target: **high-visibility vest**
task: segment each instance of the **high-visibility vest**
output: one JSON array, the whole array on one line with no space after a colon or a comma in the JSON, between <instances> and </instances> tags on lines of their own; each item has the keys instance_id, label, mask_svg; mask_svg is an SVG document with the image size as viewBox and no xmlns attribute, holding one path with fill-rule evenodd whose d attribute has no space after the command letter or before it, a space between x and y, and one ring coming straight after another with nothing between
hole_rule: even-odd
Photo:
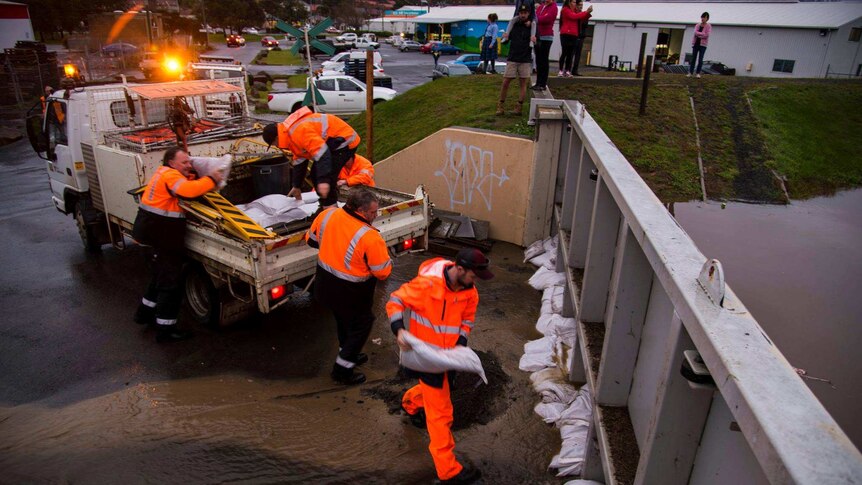
<instances>
[{"instance_id":1,"label":"high-visibility vest","mask_svg":"<svg viewBox=\"0 0 862 485\"><path fill-rule=\"evenodd\" d=\"M342 208L332 207L318 214L306 235L306 240L314 240L319 247L318 264L321 268L340 279L351 282L365 282L373 276L381 280L388 277L392 269L392 264L386 244L376 228Z\"/></svg>"},{"instance_id":2,"label":"high-visibility vest","mask_svg":"<svg viewBox=\"0 0 862 485\"><path fill-rule=\"evenodd\" d=\"M338 179L347 181L348 186L363 185L374 187L374 169L372 163L367 159L359 155L355 155L353 162L349 168L346 164L339 174Z\"/></svg>"},{"instance_id":3,"label":"high-visibility vest","mask_svg":"<svg viewBox=\"0 0 862 485\"><path fill-rule=\"evenodd\" d=\"M188 179L177 170L168 166L161 166L150 179L141 198L140 209L165 217L178 218L184 218L185 214L179 203L179 198L192 198L200 196L212 190L216 185L213 179L209 177L205 177L195 180Z\"/></svg>"},{"instance_id":4,"label":"high-visibility vest","mask_svg":"<svg viewBox=\"0 0 862 485\"><path fill-rule=\"evenodd\" d=\"M292 114L283 122L278 124L278 147L292 151L293 157L292 165L298 165L308 160L318 161L329 148L326 143L327 139L339 137L344 139L342 147L355 148L360 144L360 137L350 125L334 115L312 113L306 106Z\"/></svg>"},{"instance_id":5,"label":"high-visibility vest","mask_svg":"<svg viewBox=\"0 0 862 485\"><path fill-rule=\"evenodd\" d=\"M455 346L460 336L468 337L473 327L479 298L475 285L455 292L446 285L444 272L456 263L442 258L435 258L420 264L419 275L392 293L386 305L386 310L391 323L401 319L409 332L425 342L444 348L451 348ZM409 309L410 319L406 319L405 310Z\"/></svg>"}]
</instances>

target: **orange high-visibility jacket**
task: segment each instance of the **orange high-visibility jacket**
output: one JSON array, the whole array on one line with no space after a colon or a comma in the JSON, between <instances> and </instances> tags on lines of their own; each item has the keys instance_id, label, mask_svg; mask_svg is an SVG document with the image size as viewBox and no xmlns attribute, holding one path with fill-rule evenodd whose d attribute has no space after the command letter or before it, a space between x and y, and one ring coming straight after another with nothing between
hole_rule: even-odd
<instances>
[{"instance_id":1,"label":"orange high-visibility jacket","mask_svg":"<svg viewBox=\"0 0 862 485\"><path fill-rule=\"evenodd\" d=\"M476 311L479 299L478 292L474 286L458 291L452 291L447 287L443 272L456 263L442 258L435 258L420 264L419 275L392 293L386 305L386 310L395 332L402 321L404 328L417 337L426 342L442 348L453 348L461 336L465 342L474 325ZM408 308L411 314L409 321L405 321L403 311Z\"/></svg>"},{"instance_id":2,"label":"orange high-visibility jacket","mask_svg":"<svg viewBox=\"0 0 862 485\"><path fill-rule=\"evenodd\" d=\"M162 216L174 218L182 218L186 216L179 204L179 198L192 198L200 196L214 189L216 185L215 181L209 177L193 180L185 177L177 170L168 166L161 166L150 180L141 198L140 209Z\"/></svg>"},{"instance_id":3,"label":"orange high-visibility jacket","mask_svg":"<svg viewBox=\"0 0 862 485\"><path fill-rule=\"evenodd\" d=\"M357 154L354 158L352 165L348 168L346 164L342 169L338 177L339 180L346 180L348 186L363 185L374 187L374 169L372 163L367 159Z\"/></svg>"},{"instance_id":4,"label":"orange high-visibility jacket","mask_svg":"<svg viewBox=\"0 0 862 485\"><path fill-rule=\"evenodd\" d=\"M382 280L388 277L392 269L392 264L386 244L377 229L357 215L343 208L332 207L318 214L306 235L306 240L310 245L319 247L318 266L340 279L352 282L363 282L369 280L372 276Z\"/></svg>"},{"instance_id":5,"label":"orange high-visibility jacket","mask_svg":"<svg viewBox=\"0 0 862 485\"><path fill-rule=\"evenodd\" d=\"M326 143L326 139L340 137L344 139L343 147L354 148L360 144L360 138L353 128L335 115L313 113L309 108L303 107L292 114L278 125L278 147L292 151L293 157L293 166L299 165L307 160L319 161L329 149Z\"/></svg>"}]
</instances>

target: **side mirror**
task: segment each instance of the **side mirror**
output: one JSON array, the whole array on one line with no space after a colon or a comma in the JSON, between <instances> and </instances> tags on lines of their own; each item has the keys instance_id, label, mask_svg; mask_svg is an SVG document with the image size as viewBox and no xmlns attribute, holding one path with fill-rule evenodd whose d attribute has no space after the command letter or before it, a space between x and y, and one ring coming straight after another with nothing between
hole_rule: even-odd
<instances>
[{"instance_id":1,"label":"side mirror","mask_svg":"<svg viewBox=\"0 0 862 485\"><path fill-rule=\"evenodd\" d=\"M42 116L39 112L38 114L32 114L26 118L26 129L27 135L33 149L39 157L48 160L48 155L47 157L49 146L48 139L42 128L43 120Z\"/></svg>"}]
</instances>

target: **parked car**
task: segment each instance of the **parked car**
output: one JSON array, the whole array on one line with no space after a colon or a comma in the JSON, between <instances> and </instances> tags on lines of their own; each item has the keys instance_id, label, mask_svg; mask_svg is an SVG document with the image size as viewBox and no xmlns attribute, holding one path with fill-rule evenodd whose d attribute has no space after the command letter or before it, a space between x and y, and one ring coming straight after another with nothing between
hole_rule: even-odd
<instances>
[{"instance_id":1,"label":"parked car","mask_svg":"<svg viewBox=\"0 0 862 485\"><path fill-rule=\"evenodd\" d=\"M457 47L450 44L438 43L431 46L431 52L439 52L441 55L448 54L460 55L462 51L461 49Z\"/></svg>"},{"instance_id":2,"label":"parked car","mask_svg":"<svg viewBox=\"0 0 862 485\"><path fill-rule=\"evenodd\" d=\"M426 54L430 54L432 49L433 45L441 43L440 41L431 41L421 46L419 50L422 53Z\"/></svg>"},{"instance_id":3,"label":"parked car","mask_svg":"<svg viewBox=\"0 0 862 485\"><path fill-rule=\"evenodd\" d=\"M342 68L347 60L352 58L355 59L366 59L366 51L348 51L346 52L337 53L328 60L323 62L321 66L325 70L333 70ZM382 65L383 61L380 53L375 51L373 54L374 65Z\"/></svg>"},{"instance_id":4,"label":"parked car","mask_svg":"<svg viewBox=\"0 0 862 485\"><path fill-rule=\"evenodd\" d=\"M449 64L461 64L466 66L474 73L478 71L482 63L480 54L463 54L453 61L450 61ZM502 61L495 61L495 70L501 72L505 69L506 63ZM489 65L487 69L491 69Z\"/></svg>"},{"instance_id":5,"label":"parked car","mask_svg":"<svg viewBox=\"0 0 862 485\"><path fill-rule=\"evenodd\" d=\"M423 46L421 43L411 40L405 40L400 44L399 48L401 52L405 52L413 50L420 51Z\"/></svg>"},{"instance_id":6,"label":"parked car","mask_svg":"<svg viewBox=\"0 0 862 485\"><path fill-rule=\"evenodd\" d=\"M262 38L261 39L261 43L262 47L277 47L278 45L278 40L274 37L270 36L266 36Z\"/></svg>"},{"instance_id":7,"label":"parked car","mask_svg":"<svg viewBox=\"0 0 862 485\"><path fill-rule=\"evenodd\" d=\"M241 35L237 34L229 34L226 39L226 43L227 47L241 47L245 45L246 41Z\"/></svg>"},{"instance_id":8,"label":"parked car","mask_svg":"<svg viewBox=\"0 0 862 485\"><path fill-rule=\"evenodd\" d=\"M363 37L357 39L354 43L354 47L357 49L364 49L371 48L377 50L380 46L379 42L369 40Z\"/></svg>"},{"instance_id":9,"label":"parked car","mask_svg":"<svg viewBox=\"0 0 862 485\"><path fill-rule=\"evenodd\" d=\"M358 37L356 33L348 32L336 37L336 41L340 42L355 43Z\"/></svg>"},{"instance_id":10,"label":"parked car","mask_svg":"<svg viewBox=\"0 0 862 485\"><path fill-rule=\"evenodd\" d=\"M326 103L318 105L318 112L340 115L351 115L359 113L366 109L366 85L350 76L339 75L337 76L323 76L314 78L315 85ZM302 88L276 92L271 92L268 96L268 108L273 111L294 112L301 107L306 94L307 88ZM396 90L375 86L373 91L374 103L392 100L397 94Z\"/></svg>"},{"instance_id":11,"label":"parked car","mask_svg":"<svg viewBox=\"0 0 862 485\"><path fill-rule=\"evenodd\" d=\"M139 49L134 45L127 43L114 43L103 46L101 50L102 54L107 55L115 56L126 55L133 55L137 53Z\"/></svg>"},{"instance_id":12,"label":"parked car","mask_svg":"<svg viewBox=\"0 0 862 485\"><path fill-rule=\"evenodd\" d=\"M254 35L258 35L264 32L260 30L253 27L249 27L242 30L242 34L243 33Z\"/></svg>"},{"instance_id":13,"label":"parked car","mask_svg":"<svg viewBox=\"0 0 862 485\"><path fill-rule=\"evenodd\" d=\"M444 77L466 76L472 74L472 73L468 67L462 64L448 63L441 63L436 66L432 72L432 80L435 80Z\"/></svg>"},{"instance_id":14,"label":"parked car","mask_svg":"<svg viewBox=\"0 0 862 485\"><path fill-rule=\"evenodd\" d=\"M346 74L346 64L338 64L328 69L325 67L321 73L321 76L340 75ZM374 64L373 73L374 77L380 77L385 76L383 68L378 64Z\"/></svg>"}]
</instances>

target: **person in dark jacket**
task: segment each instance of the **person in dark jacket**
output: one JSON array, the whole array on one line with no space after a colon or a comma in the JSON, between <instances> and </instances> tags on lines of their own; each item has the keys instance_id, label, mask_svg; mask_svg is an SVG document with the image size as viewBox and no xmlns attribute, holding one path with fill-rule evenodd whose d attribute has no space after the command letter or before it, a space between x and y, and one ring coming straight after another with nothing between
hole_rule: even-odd
<instances>
[{"instance_id":1,"label":"person in dark jacket","mask_svg":"<svg viewBox=\"0 0 862 485\"><path fill-rule=\"evenodd\" d=\"M177 323L182 297L181 273L185 252L185 235L186 227L185 212L179 205L180 198L196 198L216 188L223 178L221 172L198 179L194 178L190 156L180 148L170 148L164 154L162 167L157 170L148 183L143 194L133 228L133 237L138 243L151 247L152 277L133 320L140 324L155 324L160 328L156 338L159 343L183 340L191 337L189 333L178 330Z\"/></svg>"},{"instance_id":2,"label":"person in dark jacket","mask_svg":"<svg viewBox=\"0 0 862 485\"><path fill-rule=\"evenodd\" d=\"M532 70L532 52L531 43L535 43L535 38L531 33L531 29L528 24L530 13L527 5L521 5L518 18L512 27L510 38L511 43L503 82L496 112L497 115L503 115L506 97L509 85L513 79L518 78L520 89L518 103L511 114L521 114L523 110L523 105L526 95L527 84Z\"/></svg>"}]
</instances>

